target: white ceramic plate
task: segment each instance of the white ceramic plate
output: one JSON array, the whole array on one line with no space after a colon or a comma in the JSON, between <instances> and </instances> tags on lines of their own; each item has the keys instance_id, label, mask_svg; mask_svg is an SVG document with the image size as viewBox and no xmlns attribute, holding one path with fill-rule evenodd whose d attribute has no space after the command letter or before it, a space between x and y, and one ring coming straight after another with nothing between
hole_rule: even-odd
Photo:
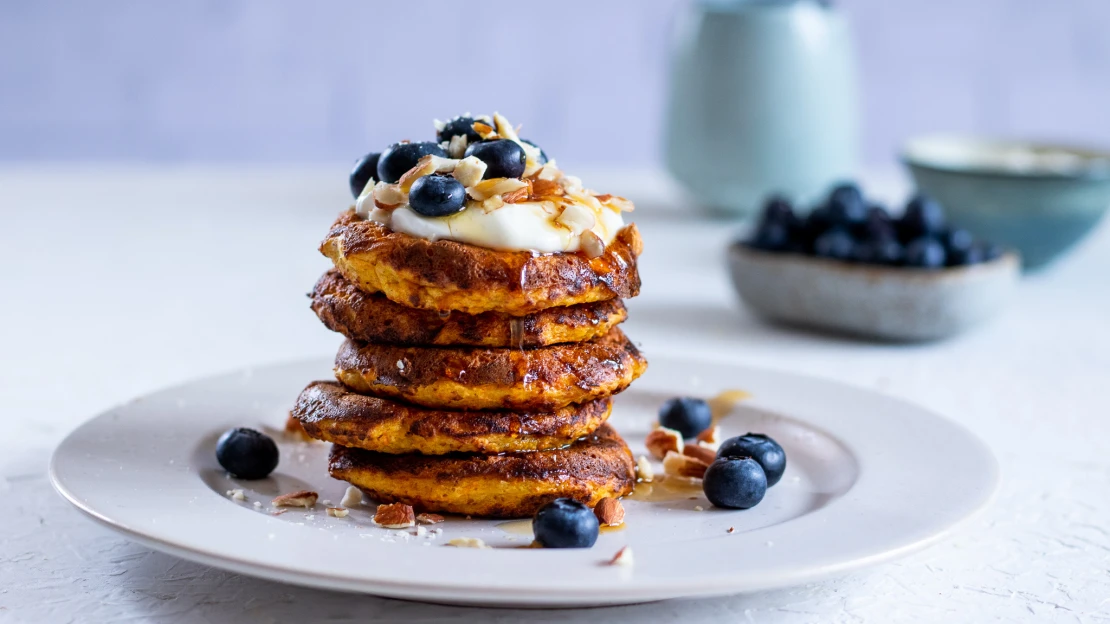
<instances>
[{"instance_id":1,"label":"white ceramic plate","mask_svg":"<svg viewBox=\"0 0 1110 624\"><path fill-rule=\"evenodd\" d=\"M296 395L309 380L330 377L330 361L294 363L208 378L143 397L91 419L62 442L51 461L51 478L60 493L89 516L140 543L184 558L255 576L302 585L448 603L548 606L579 606L644 602L668 598L748 592L806 582L898 557L931 543L987 504L998 482L997 464L985 446L960 426L900 400L830 382L726 364L653 357L650 372L617 399L613 420L637 455L661 401L678 394L709 397L730 389L746 389L754 398L736 405L720 422L726 436L763 431L778 440L789 455L787 473L755 509L734 512L712 508L698 490L640 486L639 499L627 500L625 529L603 532L594 548L585 550L524 549L531 539L528 521L508 523L453 518L442 524L442 536L413 536L373 525L373 505L362 505L345 518L327 517L323 506L273 515L268 501L276 494L311 488L337 505L346 486L326 473L327 444L283 440L281 464L269 479L237 482L221 471L214 457L215 438L230 426L263 427L278 432ZM493 549L443 547L451 537L478 537ZM630 568L604 564L627 543L636 561ZM231 500L226 491L243 488L247 502Z\"/></svg>"}]
</instances>

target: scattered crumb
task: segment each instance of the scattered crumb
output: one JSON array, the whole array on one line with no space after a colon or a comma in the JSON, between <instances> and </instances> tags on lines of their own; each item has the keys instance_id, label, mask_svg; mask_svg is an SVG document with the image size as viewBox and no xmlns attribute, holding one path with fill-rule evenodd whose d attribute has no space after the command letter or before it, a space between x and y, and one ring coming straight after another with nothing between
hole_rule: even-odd
<instances>
[{"instance_id":1,"label":"scattered crumb","mask_svg":"<svg viewBox=\"0 0 1110 624\"><path fill-rule=\"evenodd\" d=\"M359 506L362 501L362 492L356 486L348 486L340 503L344 507L351 508Z\"/></svg>"},{"instance_id":2,"label":"scattered crumb","mask_svg":"<svg viewBox=\"0 0 1110 624\"><path fill-rule=\"evenodd\" d=\"M704 511L704 509L702 506L698 505L694 507L694 511Z\"/></svg>"},{"instance_id":3,"label":"scattered crumb","mask_svg":"<svg viewBox=\"0 0 1110 624\"><path fill-rule=\"evenodd\" d=\"M321 502L324 506L329 507L334 506L330 500L329 499L325 499Z\"/></svg>"},{"instance_id":4,"label":"scattered crumb","mask_svg":"<svg viewBox=\"0 0 1110 624\"><path fill-rule=\"evenodd\" d=\"M275 507L297 507L312 508L316 503L319 496L316 492L305 490L279 495L271 501Z\"/></svg>"},{"instance_id":5,"label":"scattered crumb","mask_svg":"<svg viewBox=\"0 0 1110 624\"><path fill-rule=\"evenodd\" d=\"M608 565L613 566L631 567L634 563L632 551L629 546L625 546L620 549L608 563Z\"/></svg>"},{"instance_id":6,"label":"scattered crumb","mask_svg":"<svg viewBox=\"0 0 1110 624\"><path fill-rule=\"evenodd\" d=\"M424 524L429 525L444 522L444 517L438 514L422 513L417 515L415 519L418 524Z\"/></svg>"},{"instance_id":7,"label":"scattered crumb","mask_svg":"<svg viewBox=\"0 0 1110 624\"><path fill-rule=\"evenodd\" d=\"M727 533L731 534L735 532L735 528L734 527L730 527L727 529Z\"/></svg>"},{"instance_id":8,"label":"scattered crumb","mask_svg":"<svg viewBox=\"0 0 1110 624\"><path fill-rule=\"evenodd\" d=\"M424 526L418 525L414 529L413 535L420 537L424 536L427 532L427 530Z\"/></svg>"},{"instance_id":9,"label":"scattered crumb","mask_svg":"<svg viewBox=\"0 0 1110 624\"><path fill-rule=\"evenodd\" d=\"M259 501L255 501L254 500L253 505L256 508L260 508L262 507L262 503Z\"/></svg>"},{"instance_id":10,"label":"scattered crumb","mask_svg":"<svg viewBox=\"0 0 1110 624\"><path fill-rule=\"evenodd\" d=\"M482 539L476 538L462 537L464 538L454 538L448 541L446 545L451 546L465 548L478 548L480 549L489 548Z\"/></svg>"},{"instance_id":11,"label":"scattered crumb","mask_svg":"<svg viewBox=\"0 0 1110 624\"><path fill-rule=\"evenodd\" d=\"M247 499L242 489L233 489L227 491L226 495L234 500L241 501L246 501Z\"/></svg>"},{"instance_id":12,"label":"scattered crumb","mask_svg":"<svg viewBox=\"0 0 1110 624\"><path fill-rule=\"evenodd\" d=\"M328 516L340 518L347 517L349 513L349 510L339 507L328 507L326 511Z\"/></svg>"}]
</instances>

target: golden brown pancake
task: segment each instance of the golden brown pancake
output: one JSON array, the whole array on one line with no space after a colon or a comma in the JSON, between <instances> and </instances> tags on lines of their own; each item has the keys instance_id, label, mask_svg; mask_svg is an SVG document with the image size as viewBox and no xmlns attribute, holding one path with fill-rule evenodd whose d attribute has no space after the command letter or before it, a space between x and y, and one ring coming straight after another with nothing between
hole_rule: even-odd
<instances>
[{"instance_id":1,"label":"golden brown pancake","mask_svg":"<svg viewBox=\"0 0 1110 624\"><path fill-rule=\"evenodd\" d=\"M523 348L589 340L603 334L626 318L626 309L620 299L550 308L521 317L494 312L473 315L460 312L438 312L413 308L393 302L380 293L366 294L333 268L322 276L311 293L313 309L325 326L356 341L408 345L507 347Z\"/></svg>"},{"instance_id":2,"label":"golden brown pancake","mask_svg":"<svg viewBox=\"0 0 1110 624\"><path fill-rule=\"evenodd\" d=\"M431 241L392 231L375 222L364 220L349 209L333 225L320 250L331 259L340 272L365 292L382 292L388 299L406 306L438 311L453 310L471 314L493 311L516 316L522 316L552 307L632 297L638 294L640 283L636 262L643 245L635 225L631 224L622 229L599 257L591 259L580 253L535 254L528 252L494 250L447 240Z\"/></svg>"},{"instance_id":3,"label":"golden brown pancake","mask_svg":"<svg viewBox=\"0 0 1110 624\"><path fill-rule=\"evenodd\" d=\"M614 328L606 335L591 341L521 350L508 348L494 349L459 347L413 347L345 342L336 356L335 371L337 379L347 387L361 393L402 400L425 407L464 410L498 409L552 411L573 403L582 403L622 391L646 370L646 360L618 328Z\"/></svg>"},{"instance_id":4,"label":"golden brown pancake","mask_svg":"<svg viewBox=\"0 0 1110 624\"><path fill-rule=\"evenodd\" d=\"M546 450L565 447L594 432L610 416L611 404L608 398L568 406L554 412L472 411L455 411L427 409L376 397L350 392L337 382L317 381L309 385L300 395L292 412L310 437L346 446L391 454L414 453L437 455L456 452L475 453Z\"/></svg>"},{"instance_id":5,"label":"golden brown pancake","mask_svg":"<svg viewBox=\"0 0 1110 624\"><path fill-rule=\"evenodd\" d=\"M464 455L428 456L412 454L398 455L380 453L334 445L331 452L329 470L332 477L352 483L380 503L403 502L420 512L443 512L488 517L530 517L545 504L559 497L573 498L592 506L605 497L619 497L632 492L635 479L634 461L628 447L610 426L605 423L591 436L566 449L492 455Z\"/></svg>"}]
</instances>

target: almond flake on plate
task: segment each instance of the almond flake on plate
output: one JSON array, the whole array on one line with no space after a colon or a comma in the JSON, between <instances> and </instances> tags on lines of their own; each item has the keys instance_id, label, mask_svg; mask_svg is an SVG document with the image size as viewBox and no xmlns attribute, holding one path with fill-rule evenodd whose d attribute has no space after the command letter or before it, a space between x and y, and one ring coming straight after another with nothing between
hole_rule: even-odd
<instances>
[{"instance_id":1,"label":"almond flake on plate","mask_svg":"<svg viewBox=\"0 0 1110 624\"><path fill-rule=\"evenodd\" d=\"M654 472L652 466L645 456L642 455L637 458L636 470L637 476L641 482L652 482L654 477Z\"/></svg>"},{"instance_id":2,"label":"almond flake on plate","mask_svg":"<svg viewBox=\"0 0 1110 624\"><path fill-rule=\"evenodd\" d=\"M664 473L669 476L675 476L699 479L703 477L705 472L709 465L699 459L683 455L672 451L667 453L663 460Z\"/></svg>"},{"instance_id":3,"label":"almond flake on plate","mask_svg":"<svg viewBox=\"0 0 1110 624\"><path fill-rule=\"evenodd\" d=\"M356 486L348 486L345 492L340 504L345 507L351 508L359 506L362 501L362 492Z\"/></svg>"},{"instance_id":4,"label":"almond flake on plate","mask_svg":"<svg viewBox=\"0 0 1110 624\"><path fill-rule=\"evenodd\" d=\"M305 490L280 495L272 500L272 504L276 507L297 507L310 508L315 505L318 499L318 495L316 492Z\"/></svg>"},{"instance_id":5,"label":"almond flake on plate","mask_svg":"<svg viewBox=\"0 0 1110 624\"><path fill-rule=\"evenodd\" d=\"M401 503L394 503L392 504L384 504L379 506L374 517L375 522L384 527L398 529L415 526L415 519L412 506Z\"/></svg>"},{"instance_id":6,"label":"almond flake on plate","mask_svg":"<svg viewBox=\"0 0 1110 624\"><path fill-rule=\"evenodd\" d=\"M645 440L645 446L655 459L663 459L668 452L682 453L684 449L684 442L681 433L676 430L658 426L649 433Z\"/></svg>"},{"instance_id":7,"label":"almond flake on plate","mask_svg":"<svg viewBox=\"0 0 1110 624\"><path fill-rule=\"evenodd\" d=\"M450 546L464 548L474 548L485 549L490 547L485 544L484 541L478 538L463 537L459 538L454 538L448 541L445 545Z\"/></svg>"},{"instance_id":8,"label":"almond flake on plate","mask_svg":"<svg viewBox=\"0 0 1110 624\"><path fill-rule=\"evenodd\" d=\"M619 499L607 497L600 500L594 508L594 512L601 524L605 526L615 527L620 525L624 522L625 512L623 506Z\"/></svg>"},{"instance_id":9,"label":"almond flake on plate","mask_svg":"<svg viewBox=\"0 0 1110 624\"><path fill-rule=\"evenodd\" d=\"M716 451L700 444L692 444L684 446L682 453L687 456L692 457L701 461L708 465L712 464L716 459Z\"/></svg>"},{"instance_id":10,"label":"almond flake on plate","mask_svg":"<svg viewBox=\"0 0 1110 624\"><path fill-rule=\"evenodd\" d=\"M415 519L418 524L423 524L427 525L440 523L444 522L444 517L438 514L422 513L417 515Z\"/></svg>"},{"instance_id":11,"label":"almond flake on plate","mask_svg":"<svg viewBox=\"0 0 1110 624\"><path fill-rule=\"evenodd\" d=\"M634 563L633 554L631 548L626 545L620 549L608 563L608 565L614 566L631 567Z\"/></svg>"},{"instance_id":12,"label":"almond flake on plate","mask_svg":"<svg viewBox=\"0 0 1110 624\"><path fill-rule=\"evenodd\" d=\"M347 517L349 513L349 510L341 507L328 507L326 510L328 516L340 518Z\"/></svg>"}]
</instances>

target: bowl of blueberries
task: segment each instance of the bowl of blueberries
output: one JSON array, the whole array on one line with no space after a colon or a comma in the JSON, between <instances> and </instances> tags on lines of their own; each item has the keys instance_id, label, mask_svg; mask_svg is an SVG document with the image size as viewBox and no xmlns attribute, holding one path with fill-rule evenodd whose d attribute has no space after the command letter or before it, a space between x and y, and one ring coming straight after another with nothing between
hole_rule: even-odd
<instances>
[{"instance_id":1,"label":"bowl of blueberries","mask_svg":"<svg viewBox=\"0 0 1110 624\"><path fill-rule=\"evenodd\" d=\"M979 323L1001 310L1015 289L1020 275L1020 259L1016 253L975 237L970 231L948 223L941 204L920 193L910 199L899 217L882 206L868 202L856 184L846 183L835 186L826 198L802 217L787 199L776 196L768 199L752 235L729 246L729 264L732 280L743 302L759 315L774 322L886 341L928 341L951 336Z\"/></svg>"}]
</instances>

